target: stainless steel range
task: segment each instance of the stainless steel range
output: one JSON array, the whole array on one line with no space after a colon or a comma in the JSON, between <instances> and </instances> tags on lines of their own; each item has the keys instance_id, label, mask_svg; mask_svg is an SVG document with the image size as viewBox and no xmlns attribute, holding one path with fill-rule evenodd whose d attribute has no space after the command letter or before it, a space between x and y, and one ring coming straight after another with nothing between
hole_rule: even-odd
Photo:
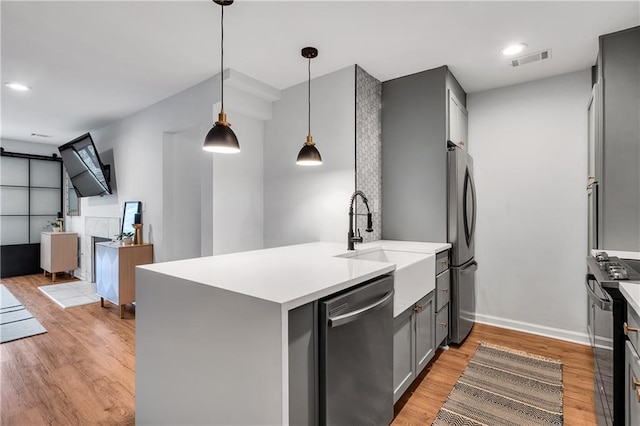
<instances>
[{"instance_id":1,"label":"stainless steel range","mask_svg":"<svg viewBox=\"0 0 640 426\"><path fill-rule=\"evenodd\" d=\"M594 356L595 390L595 401L599 425L624 425L624 392L625 367L624 353L625 337L623 329L623 325L626 320L626 301L618 289L620 281L640 281L640 275L628 261L614 257L610 257L604 252L600 252L594 257L587 257L588 272L586 279L586 286L588 293L588 332Z\"/></svg>"}]
</instances>

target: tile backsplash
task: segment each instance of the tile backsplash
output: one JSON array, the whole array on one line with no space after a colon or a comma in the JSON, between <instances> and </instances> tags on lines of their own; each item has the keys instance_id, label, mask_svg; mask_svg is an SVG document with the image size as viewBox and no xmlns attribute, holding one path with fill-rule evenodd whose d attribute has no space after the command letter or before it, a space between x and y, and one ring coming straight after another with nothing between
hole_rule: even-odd
<instances>
[{"instance_id":1,"label":"tile backsplash","mask_svg":"<svg viewBox=\"0 0 640 426\"><path fill-rule=\"evenodd\" d=\"M365 242L381 239L381 198L382 194L381 167L381 129L382 83L370 75L360 67L356 65L355 69L356 75L356 188L364 192L368 198L370 207L373 212L373 233L366 233L366 216L358 216L358 224ZM357 209L359 213L366 213L366 208L358 197Z\"/></svg>"}]
</instances>

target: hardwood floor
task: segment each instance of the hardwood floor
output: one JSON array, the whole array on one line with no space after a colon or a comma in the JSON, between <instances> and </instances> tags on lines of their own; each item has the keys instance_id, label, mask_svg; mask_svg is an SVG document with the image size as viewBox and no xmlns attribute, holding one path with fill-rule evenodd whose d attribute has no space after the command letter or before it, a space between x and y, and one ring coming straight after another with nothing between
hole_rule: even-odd
<instances>
[{"instance_id":1,"label":"hardwood floor","mask_svg":"<svg viewBox=\"0 0 640 426\"><path fill-rule=\"evenodd\" d=\"M0 280L48 331L44 334L10 342L0 345L0 425L76 425L107 424L120 425L135 424L135 321L133 312L127 310L124 321L119 319L119 307L105 303L106 308L100 308L99 303L63 310L38 290L38 286L50 284L50 280L41 274ZM419 378L396 405L395 425L430 425L481 340L549 357L561 359L564 364L564 417L566 425L596 425L593 395L593 363L590 348L542 337L477 324L469 337L461 347L440 352ZM62 275L57 283L65 282Z\"/></svg>"},{"instance_id":2,"label":"hardwood floor","mask_svg":"<svg viewBox=\"0 0 640 426\"><path fill-rule=\"evenodd\" d=\"M470 359L474 354L480 342L488 342L556 359L560 359L563 363L564 398L563 402L564 424L568 426L575 425L585 426L597 425L594 402L594 392L593 359L590 347L480 324L476 324L472 332L460 348L452 346L448 351L441 351L396 404L393 425L430 425Z\"/></svg>"},{"instance_id":3,"label":"hardwood floor","mask_svg":"<svg viewBox=\"0 0 640 426\"><path fill-rule=\"evenodd\" d=\"M123 321L119 317L119 307L106 303L104 309L97 303L64 310L38 290L38 286L51 284L51 279L40 274L0 280L46 329L47 333L6 343L0 345L0 396L0 425L38 425L43 424L66 425L115 424L121 425L134 424L135 366L135 320L132 312L126 312ZM69 276L60 275L55 284L69 281Z\"/></svg>"}]
</instances>

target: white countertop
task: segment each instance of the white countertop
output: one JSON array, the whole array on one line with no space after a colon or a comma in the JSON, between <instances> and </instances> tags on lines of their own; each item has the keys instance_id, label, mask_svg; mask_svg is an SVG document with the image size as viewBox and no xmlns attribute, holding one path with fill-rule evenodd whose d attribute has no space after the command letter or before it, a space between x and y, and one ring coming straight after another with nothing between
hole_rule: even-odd
<instances>
[{"instance_id":1,"label":"white countertop","mask_svg":"<svg viewBox=\"0 0 640 426\"><path fill-rule=\"evenodd\" d=\"M289 310L360 283L395 270L395 264L375 261L359 260L342 257L334 257L349 253L343 243L318 242L305 244L191 259L140 266L138 268L156 272L280 304ZM374 242L356 245L355 253L359 254L382 249L432 254L450 248L450 243L432 243L389 241L382 240Z\"/></svg>"}]
</instances>

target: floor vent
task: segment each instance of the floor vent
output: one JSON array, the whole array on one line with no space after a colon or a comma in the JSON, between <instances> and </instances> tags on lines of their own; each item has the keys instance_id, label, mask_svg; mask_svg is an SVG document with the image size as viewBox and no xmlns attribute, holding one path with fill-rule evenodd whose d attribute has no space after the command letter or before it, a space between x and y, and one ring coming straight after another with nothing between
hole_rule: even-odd
<instances>
[{"instance_id":1,"label":"floor vent","mask_svg":"<svg viewBox=\"0 0 640 426\"><path fill-rule=\"evenodd\" d=\"M509 60L509 65L513 67L517 67L542 60L546 60L551 58L551 49L547 49L542 51L541 51L530 54Z\"/></svg>"}]
</instances>

